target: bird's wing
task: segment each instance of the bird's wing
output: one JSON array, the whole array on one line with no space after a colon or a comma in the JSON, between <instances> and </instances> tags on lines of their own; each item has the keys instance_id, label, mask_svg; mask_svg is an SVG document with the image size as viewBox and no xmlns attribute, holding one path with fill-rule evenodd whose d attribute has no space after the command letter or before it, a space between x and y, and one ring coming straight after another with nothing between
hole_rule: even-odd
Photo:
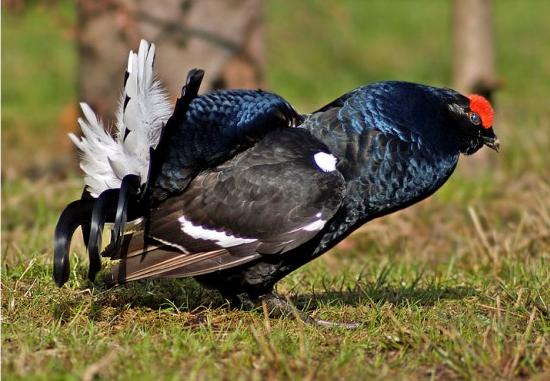
<instances>
[{"instance_id":1,"label":"bird's wing","mask_svg":"<svg viewBox=\"0 0 550 381\"><path fill-rule=\"evenodd\" d=\"M287 101L275 94L258 90L217 90L185 101L185 93L177 102L174 111L165 128L158 149L154 152L149 183L151 187L150 200L154 205L171 195L180 194L199 171L211 168L230 159L236 154L250 147L265 136L268 132L281 127L294 127L301 123L302 118Z\"/></svg>"},{"instance_id":2,"label":"bird's wing","mask_svg":"<svg viewBox=\"0 0 550 381\"><path fill-rule=\"evenodd\" d=\"M187 276L203 274L237 265L254 259L262 255L282 253L297 247L314 237L337 211L345 195L345 181L336 168L336 159L325 146L304 129L279 129L270 133L253 147L214 169L203 172L194 179L183 194L167 199L152 211L145 231L134 233L125 247L125 252L119 255L121 262L111 270L110 282L117 283L148 277ZM144 234L152 240L152 244L144 244Z\"/></svg>"},{"instance_id":3,"label":"bird's wing","mask_svg":"<svg viewBox=\"0 0 550 381\"><path fill-rule=\"evenodd\" d=\"M149 156L150 148L157 145L162 128L172 113L172 107L166 94L159 82L155 79L153 67L155 54L155 45L142 40L137 54L130 51L123 89L117 110L115 137L106 131L103 124L87 104L81 103L83 118L78 119L84 137L79 138L72 134L68 135L82 154L81 167L85 173L85 185L92 196L97 197L105 190L120 187L122 179L129 174L139 175L143 184L146 180L149 167Z\"/></svg>"}]
</instances>

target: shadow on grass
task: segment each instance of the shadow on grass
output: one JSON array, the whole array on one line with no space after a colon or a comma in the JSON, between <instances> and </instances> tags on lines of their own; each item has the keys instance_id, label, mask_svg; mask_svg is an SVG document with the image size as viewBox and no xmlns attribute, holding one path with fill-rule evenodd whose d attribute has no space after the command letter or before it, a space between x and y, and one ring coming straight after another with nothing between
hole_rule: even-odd
<instances>
[{"instance_id":1,"label":"shadow on grass","mask_svg":"<svg viewBox=\"0 0 550 381\"><path fill-rule=\"evenodd\" d=\"M110 288L99 285L101 291L98 295L97 302L98 306L113 307L125 306L136 307L143 307L156 310L161 309L171 309L188 312L206 308L220 308L228 303L217 291L204 288L191 278L182 278L180 279L168 279L146 280L138 281Z\"/></svg>"},{"instance_id":2,"label":"shadow on grass","mask_svg":"<svg viewBox=\"0 0 550 381\"><path fill-rule=\"evenodd\" d=\"M229 309L234 308L216 291L206 289L190 278L182 279L168 279L140 281L108 289L100 284L96 289L97 293L92 311L99 312L105 308L148 308L154 310L170 310L180 312L196 312L209 308L222 308ZM420 277L407 286L400 284L395 286L385 281L365 282L359 281L351 289L341 290L326 289L320 292L300 293L289 295L291 301L301 310L311 310L329 305L343 306L378 305L388 303L399 306L413 305L430 306L442 300L458 300L477 295L476 291L470 287L431 283L420 286Z\"/></svg>"},{"instance_id":3,"label":"shadow on grass","mask_svg":"<svg viewBox=\"0 0 550 381\"><path fill-rule=\"evenodd\" d=\"M458 300L478 295L477 291L471 287L435 282L424 278L423 270L409 283L399 280L389 281L392 270L392 265L381 267L375 282L365 282L359 278L351 288L336 290L327 288L320 293L314 292L307 294L296 295L293 302L300 308L307 308L320 307L324 305L343 305L354 306L370 304L375 305L381 305L387 303L398 306L416 305L425 306L431 306L442 300Z\"/></svg>"},{"instance_id":4,"label":"shadow on grass","mask_svg":"<svg viewBox=\"0 0 550 381\"><path fill-rule=\"evenodd\" d=\"M372 305L374 304L379 305L387 303L398 306L416 305L425 306L431 306L442 300L460 300L468 297L477 296L477 291L471 287L459 286L449 286L432 284L424 287L417 286L411 287L385 285L381 287L375 287L375 283L358 283L353 289L343 290L330 290L297 295L292 298L293 303L300 309L313 309L328 305L347 306Z\"/></svg>"}]
</instances>

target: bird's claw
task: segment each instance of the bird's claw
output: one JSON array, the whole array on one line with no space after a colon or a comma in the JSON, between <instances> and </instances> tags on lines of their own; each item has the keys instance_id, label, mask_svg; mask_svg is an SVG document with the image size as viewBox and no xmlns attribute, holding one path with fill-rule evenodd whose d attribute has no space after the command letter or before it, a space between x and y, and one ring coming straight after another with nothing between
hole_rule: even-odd
<instances>
[{"instance_id":1,"label":"bird's claw","mask_svg":"<svg viewBox=\"0 0 550 381\"><path fill-rule=\"evenodd\" d=\"M269 293L259 297L258 300L260 304L266 308L269 316L274 317L284 317L293 316L297 319L309 325L332 328L356 329L360 327L361 323L354 322L352 323L347 323L335 322L313 318L313 317L299 310L288 301L285 300L273 293Z\"/></svg>"}]
</instances>

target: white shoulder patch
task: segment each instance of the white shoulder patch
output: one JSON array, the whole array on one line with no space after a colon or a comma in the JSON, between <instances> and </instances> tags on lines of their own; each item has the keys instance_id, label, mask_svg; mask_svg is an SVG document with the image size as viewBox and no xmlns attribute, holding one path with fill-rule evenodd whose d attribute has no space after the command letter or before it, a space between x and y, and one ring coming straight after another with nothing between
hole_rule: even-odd
<instances>
[{"instance_id":1,"label":"white shoulder patch","mask_svg":"<svg viewBox=\"0 0 550 381\"><path fill-rule=\"evenodd\" d=\"M222 231L218 231L207 229L199 225L195 225L183 216L178 219L181 224L182 231L187 234L196 239L209 240L222 247L226 248L257 241L257 239L251 238L243 238L234 236Z\"/></svg>"},{"instance_id":2,"label":"white shoulder patch","mask_svg":"<svg viewBox=\"0 0 550 381\"><path fill-rule=\"evenodd\" d=\"M336 157L331 154L323 152L319 152L314 155L315 164L316 163L319 168L325 172L331 172L335 170L336 170L336 165L337 161Z\"/></svg>"}]
</instances>

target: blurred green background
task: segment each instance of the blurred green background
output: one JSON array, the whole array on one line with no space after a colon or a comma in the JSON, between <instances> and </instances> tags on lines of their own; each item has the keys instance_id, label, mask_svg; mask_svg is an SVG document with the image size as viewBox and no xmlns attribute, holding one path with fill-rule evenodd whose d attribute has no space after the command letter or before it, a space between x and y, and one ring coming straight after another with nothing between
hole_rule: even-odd
<instances>
[{"instance_id":1,"label":"blurred green background","mask_svg":"<svg viewBox=\"0 0 550 381\"><path fill-rule=\"evenodd\" d=\"M443 86L450 86L451 62L449 1L426 0L419 3L407 1L349 1L330 2L306 0L297 2L287 1L267 1L265 8L266 23L267 79L270 88L286 98L300 110L306 112L360 85L379 80L398 79ZM69 117L68 106L76 102L76 89L75 10L73 1L34 1L18 14L3 11L2 38L3 62L2 73L3 174L26 168L27 161L42 168L48 155L66 132L58 126ZM534 170L541 167L531 153L548 147L548 115L550 91L550 25L548 18L550 3L543 0L520 1L500 0L494 2L494 17L497 59L497 74L503 85L496 95L497 113L496 128L504 145L498 161L513 169Z\"/></svg>"}]
</instances>

